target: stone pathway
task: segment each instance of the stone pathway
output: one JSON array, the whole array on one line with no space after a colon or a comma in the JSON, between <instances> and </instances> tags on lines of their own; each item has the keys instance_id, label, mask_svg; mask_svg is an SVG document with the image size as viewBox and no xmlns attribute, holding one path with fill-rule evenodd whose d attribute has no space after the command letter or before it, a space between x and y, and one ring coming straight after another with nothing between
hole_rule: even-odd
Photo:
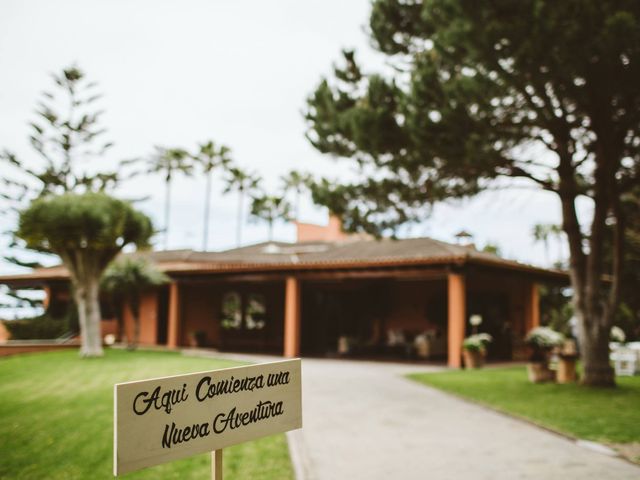
<instances>
[{"instance_id":1,"label":"stone pathway","mask_svg":"<svg viewBox=\"0 0 640 480\"><path fill-rule=\"evenodd\" d=\"M640 479L640 468L619 458L609 456L578 445L573 441L523 422L464 401L434 389L412 382L402 376L407 373L439 368L403 364L315 359L303 359L303 429L290 435L293 455L306 480L445 479L561 479L565 480ZM254 362L268 358L255 356Z\"/></svg>"}]
</instances>

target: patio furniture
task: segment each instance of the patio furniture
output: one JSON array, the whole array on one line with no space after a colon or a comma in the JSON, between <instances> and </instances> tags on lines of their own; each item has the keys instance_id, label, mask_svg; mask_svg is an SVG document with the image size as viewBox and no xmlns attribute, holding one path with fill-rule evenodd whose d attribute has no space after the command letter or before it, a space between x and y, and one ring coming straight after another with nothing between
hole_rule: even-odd
<instances>
[{"instance_id":1,"label":"patio furniture","mask_svg":"<svg viewBox=\"0 0 640 480\"><path fill-rule=\"evenodd\" d=\"M414 349L418 357L424 359L447 355L446 354L447 350L446 339L439 331L433 330L429 330L417 335L414 339Z\"/></svg>"},{"instance_id":2,"label":"patio furniture","mask_svg":"<svg viewBox=\"0 0 640 480\"><path fill-rule=\"evenodd\" d=\"M633 376L638 370L640 350L624 347L619 347L611 353L610 357L614 364L614 369L617 376Z\"/></svg>"}]
</instances>

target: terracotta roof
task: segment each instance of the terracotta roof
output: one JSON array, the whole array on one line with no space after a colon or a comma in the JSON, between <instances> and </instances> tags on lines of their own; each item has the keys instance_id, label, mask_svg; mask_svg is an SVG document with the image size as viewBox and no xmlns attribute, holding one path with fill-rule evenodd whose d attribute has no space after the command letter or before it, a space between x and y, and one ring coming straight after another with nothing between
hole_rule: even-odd
<instances>
[{"instance_id":1,"label":"terracotta roof","mask_svg":"<svg viewBox=\"0 0 640 480\"><path fill-rule=\"evenodd\" d=\"M353 239L337 242L311 242L299 243L267 242L219 252L200 252L189 250L142 252L124 255L145 255L162 270L170 274L230 272L290 270L382 267L472 263L528 272L555 278L566 278L565 272L540 268L505 259L491 253L477 251L472 247L455 245L428 238L406 239ZM35 269L29 274L0 276L0 283L10 283L37 280L63 279L68 276L63 266Z\"/></svg>"}]
</instances>

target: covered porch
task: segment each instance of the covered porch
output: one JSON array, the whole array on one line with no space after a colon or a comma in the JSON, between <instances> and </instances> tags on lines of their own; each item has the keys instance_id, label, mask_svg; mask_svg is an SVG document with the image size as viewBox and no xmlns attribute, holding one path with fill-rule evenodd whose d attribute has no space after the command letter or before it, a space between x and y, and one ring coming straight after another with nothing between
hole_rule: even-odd
<instances>
[{"instance_id":1,"label":"covered porch","mask_svg":"<svg viewBox=\"0 0 640 480\"><path fill-rule=\"evenodd\" d=\"M490 333L494 339L489 355L489 360L511 360L524 356L523 337L528 330L539 324L538 282L546 280L527 273L482 266L467 265L458 267L432 268L374 268L269 272L226 275L188 276L175 277L167 289L166 345L171 348L192 345L199 340L206 346L227 350L279 353L286 357L309 356L330 356L445 361L451 367L462 366L462 343L465 336L473 333L468 321L470 315L480 315L483 321L478 331ZM158 317L158 328L165 327Z\"/></svg>"}]
</instances>

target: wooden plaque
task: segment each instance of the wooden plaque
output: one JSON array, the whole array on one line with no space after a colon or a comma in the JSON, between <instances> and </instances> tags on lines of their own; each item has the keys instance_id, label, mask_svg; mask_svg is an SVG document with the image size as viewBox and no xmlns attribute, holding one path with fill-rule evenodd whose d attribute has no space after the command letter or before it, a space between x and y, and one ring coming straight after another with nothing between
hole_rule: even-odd
<instances>
[{"instance_id":1,"label":"wooden plaque","mask_svg":"<svg viewBox=\"0 0 640 480\"><path fill-rule=\"evenodd\" d=\"M297 359L283 361L116 384L114 388L114 476L201 453L212 451L261 437L300 428L302 424L301 401L301 361Z\"/></svg>"}]
</instances>

